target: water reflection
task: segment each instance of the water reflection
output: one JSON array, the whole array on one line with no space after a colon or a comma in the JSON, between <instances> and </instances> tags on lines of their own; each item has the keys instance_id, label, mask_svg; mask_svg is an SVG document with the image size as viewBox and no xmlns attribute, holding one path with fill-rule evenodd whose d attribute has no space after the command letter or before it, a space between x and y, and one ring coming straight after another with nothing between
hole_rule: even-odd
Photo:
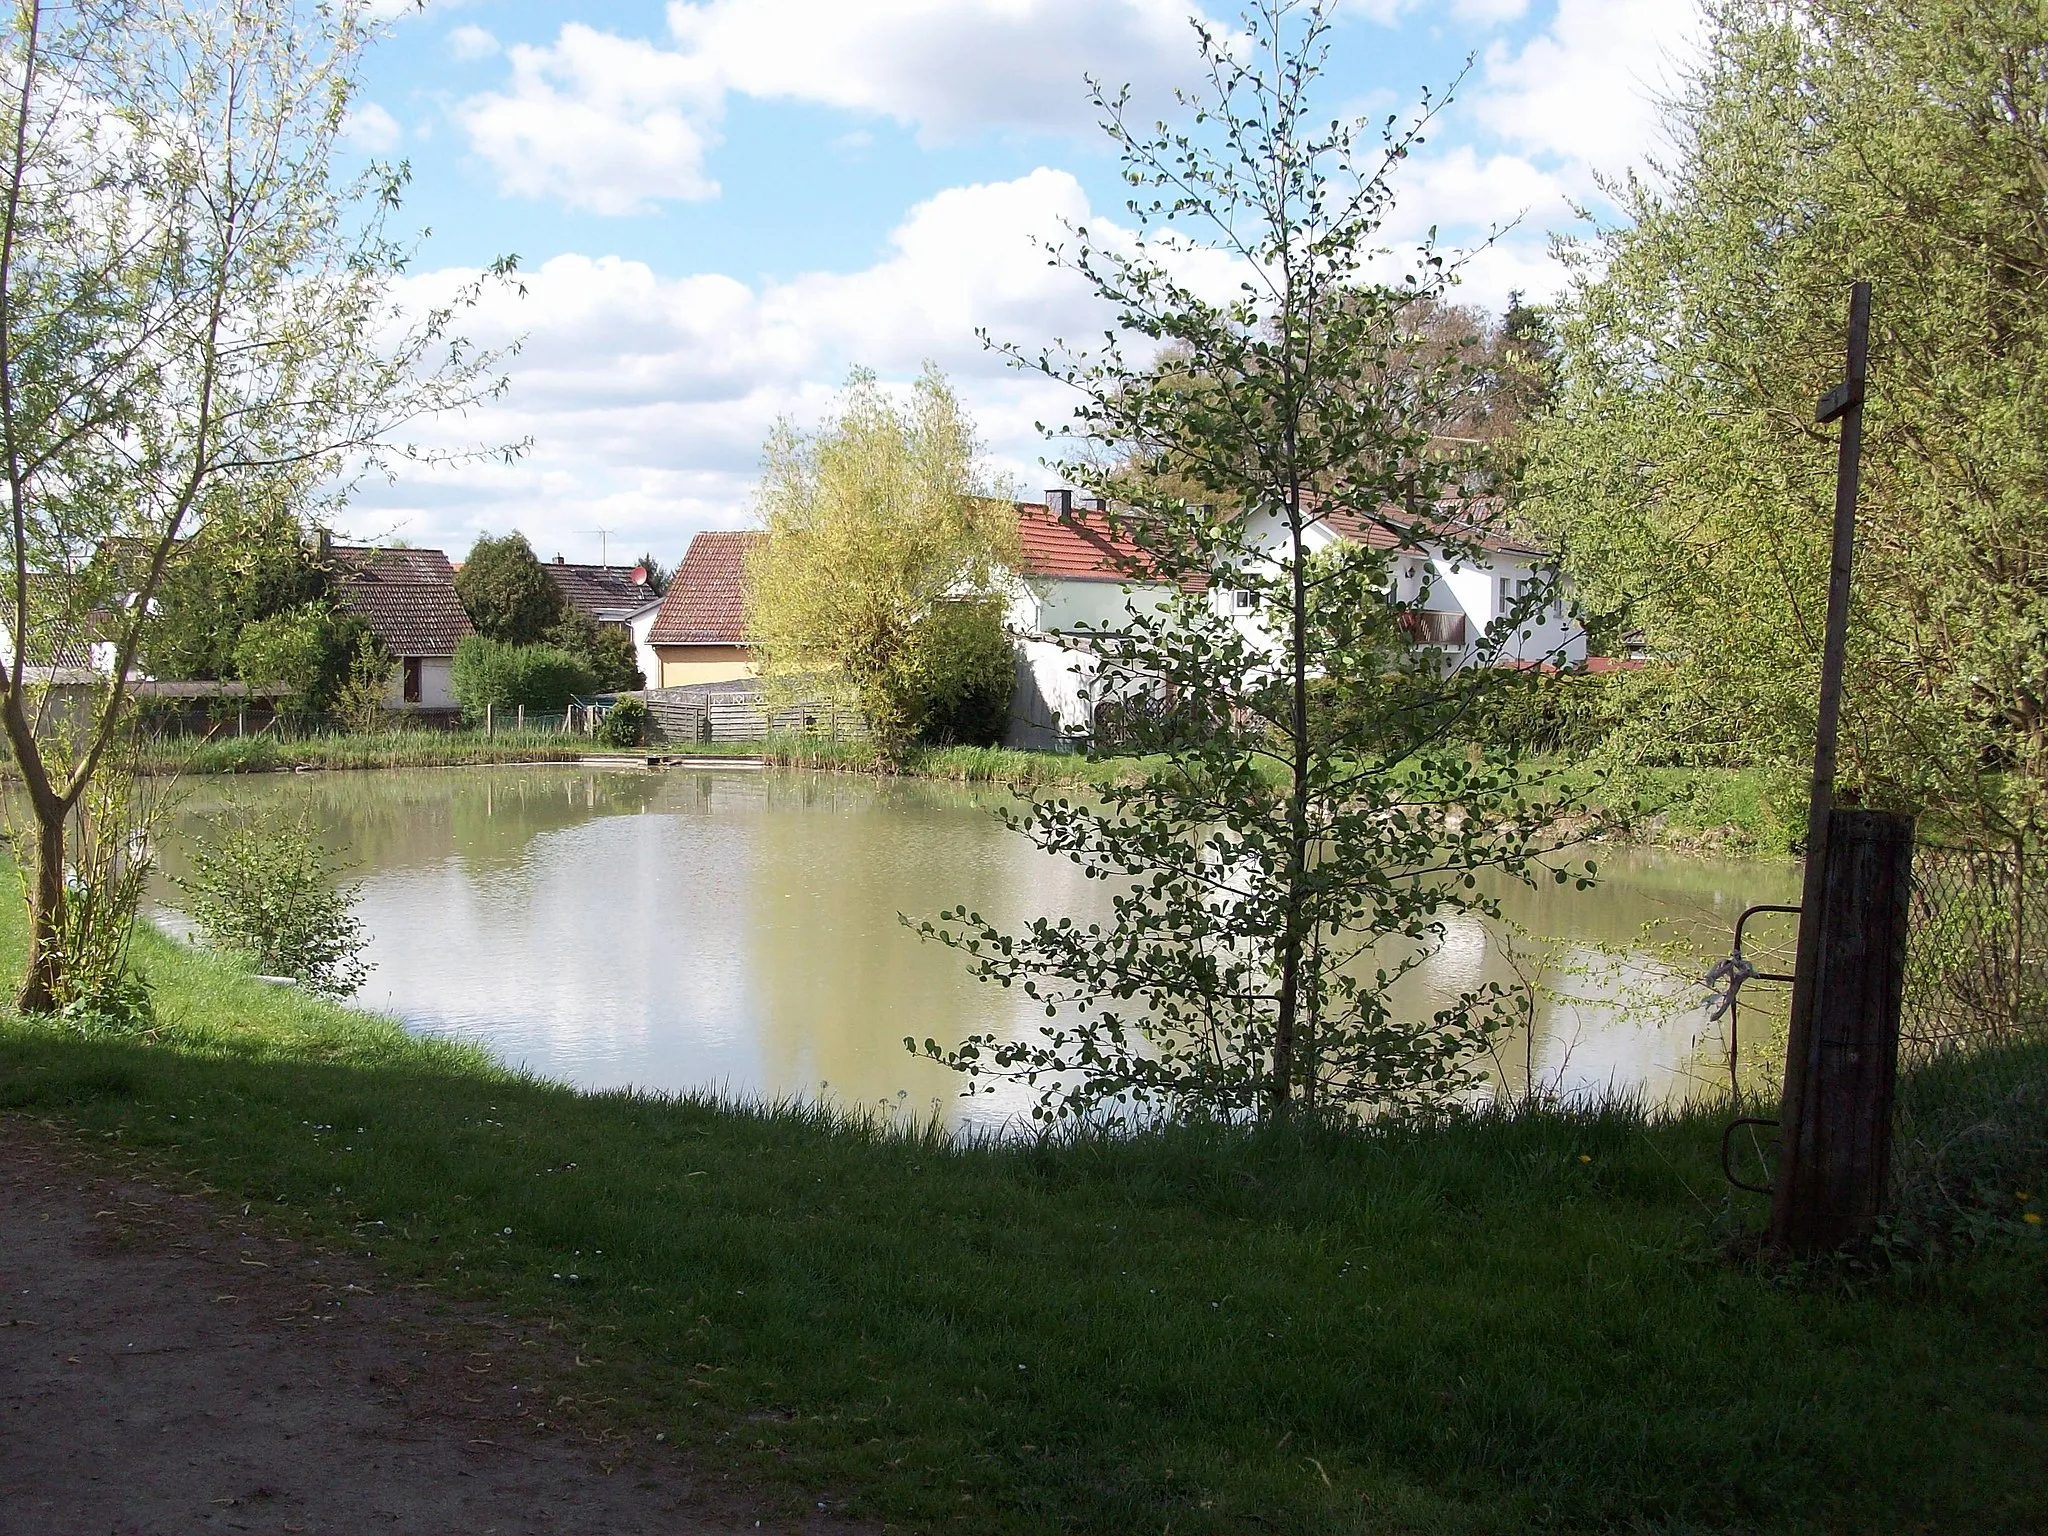
<instances>
[{"instance_id":1,"label":"water reflection","mask_svg":"<svg viewBox=\"0 0 2048 1536\"><path fill-rule=\"evenodd\" d=\"M989 814L1002 797L935 785L783 773L611 771L539 767L285 776L201 782L180 803L164 853L167 874L181 872L181 843L232 807L303 809L354 863L375 970L360 1000L399 1014L420 1032L471 1037L539 1073L592 1087L703 1088L927 1107L938 1098L951 1119L1003 1120L1024 1109L1023 1097L1005 1092L962 1106L953 1076L904 1052L904 1036L954 1043L970 1032L1022 1033L1040 1019L1021 996L976 984L951 952L922 942L898 921L962 903L1010 927L1041 914L1097 915L1107 894L1070 864L1041 856ZM1638 1087L1660 1100L1720 1078L1720 1052L1689 987L1644 1010L1616 1007L1614 952L1637 942L1642 923L1659 917L1725 932L1742 904L1783 898L1794 882L1791 867L1621 851L1603 854L1604 880L1595 891L1505 889L1513 919L1546 939L1544 979L1558 995L1540 1006L1533 1037L1503 1042L1501 1073L1511 1085ZM1402 984L1399 1003L1420 1013L1487 980L1512 978L1502 935L1475 920L1456 919L1437 954ZM1621 973L1653 974L1640 959Z\"/></svg>"}]
</instances>

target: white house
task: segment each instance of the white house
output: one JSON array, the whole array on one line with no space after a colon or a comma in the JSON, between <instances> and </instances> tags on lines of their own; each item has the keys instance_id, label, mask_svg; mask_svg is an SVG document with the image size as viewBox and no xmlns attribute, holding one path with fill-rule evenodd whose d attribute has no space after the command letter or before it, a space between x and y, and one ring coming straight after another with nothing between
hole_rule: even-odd
<instances>
[{"instance_id":1,"label":"white house","mask_svg":"<svg viewBox=\"0 0 2048 1536\"><path fill-rule=\"evenodd\" d=\"M1017 747L1058 748L1092 732L1096 662L1080 632L1084 626L1112 630L1166 596L1168 584L1145 578L1143 557L1133 544L1111 532L1101 504L1055 489L1042 504L1016 503L1022 556L1007 620L1017 649L1017 680L1007 741ZM1526 596L1552 585L1552 571L1542 550L1476 528L1460 540L1477 550L1467 558L1447 551L1445 538L1422 537L1396 557L1393 574L1397 599L1422 604L1414 619L1417 643L1438 648L1454 667L1476 663L1490 651L1485 631ZM1492 652L1500 663L1575 665L1586 661L1586 636L1556 595ZM1306 543L1317 554L1344 540L1395 551L1408 541L1376 521L1333 511L1309 530ZM1216 611L1234 619L1253 640L1264 637L1255 593L1245 588L1217 587L1208 596ZM1254 542L1277 556L1289 546L1284 522L1271 513L1254 527Z\"/></svg>"}]
</instances>

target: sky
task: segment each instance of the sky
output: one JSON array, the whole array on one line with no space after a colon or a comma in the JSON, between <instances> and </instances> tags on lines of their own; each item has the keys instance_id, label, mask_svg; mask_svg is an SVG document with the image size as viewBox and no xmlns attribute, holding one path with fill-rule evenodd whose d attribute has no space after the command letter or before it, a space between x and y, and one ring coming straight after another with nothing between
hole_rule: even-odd
<instances>
[{"instance_id":1,"label":"sky","mask_svg":"<svg viewBox=\"0 0 2048 1536\"><path fill-rule=\"evenodd\" d=\"M410 469L398 482L359 485L334 521L355 536L442 547L458 560L479 534L523 530L544 558L628 560L645 549L672 565L698 530L749 526L762 444L778 418L816 425L855 366L899 385L936 362L975 418L993 470L1030 494L1051 483L1036 423L1064 420L1073 404L1061 385L1019 374L981 344L978 329L1031 351L1055 338L1099 334L1106 316L1075 276L1048 266L1044 246L1078 223L1112 239L1129 224L1117 162L1087 100L1090 75L1162 113L1198 68L1188 0L618 0L598 6L539 0L375 0L389 19L347 123L347 157L405 162L412 174L402 218L420 237L399 301L423 307L457 290L497 257L518 257L519 285L491 288L460 328L480 345L519 343L500 399L427 428L421 440L446 449L531 442L517 460ZM1387 238L1400 248L1434 227L1451 246L1480 245L1494 226L1513 226L1468 262L1457 300L1500 310L1513 290L1541 300L1560 286L1548 239L1599 200L1598 179L1641 164L1659 148L1657 109L1697 47L1696 0L1349 0L1340 6L1324 99L1332 112L1383 119L1463 76L1451 105L1403 171ZM1201 0L1211 21L1232 21L1228 0Z\"/></svg>"}]
</instances>

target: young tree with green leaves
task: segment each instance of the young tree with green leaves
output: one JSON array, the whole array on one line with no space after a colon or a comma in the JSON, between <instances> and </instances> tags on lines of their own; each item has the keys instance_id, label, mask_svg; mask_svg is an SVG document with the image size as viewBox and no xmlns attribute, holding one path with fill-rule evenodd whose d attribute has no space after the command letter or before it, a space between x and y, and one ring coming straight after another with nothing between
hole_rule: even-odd
<instances>
[{"instance_id":1,"label":"young tree with green leaves","mask_svg":"<svg viewBox=\"0 0 2048 1536\"><path fill-rule=\"evenodd\" d=\"M1484 635L1470 665L1451 671L1413 640L1424 593L1395 586L1397 560L1478 561L1483 509L1436 515L1476 458L1444 432L1471 396L1473 363L1460 349L1419 344L1452 279L1448 259L1425 247L1398 284L1373 277L1398 170L1440 108L1429 101L1406 127L1331 122L1317 98L1331 23L1329 5L1267 0L1233 39L1195 25L1208 81L1185 126L1140 130L1119 98L1096 98L1132 186L1133 239L1106 242L1079 228L1061 256L1116 312L1120 325L1095 352L1018 358L1079 390L1076 424L1087 443L1060 471L1106 496L1146 575L1175 595L1092 640L1101 667L1097 708L1124 718L1118 749L1165 760L1143 780L1086 800L1040 799L1014 823L1041 847L1111 885L1115 912L1098 925L1044 917L1015 934L961 908L922 929L969 954L982 978L1023 990L1048 1016L1040 1032L923 1049L964 1072L1035 1086L1040 1115L1171 1111L1270 1118L1437 1101L1462 1089L1491 1033L1520 1015L1519 1003L1491 985L1422 1020L1397 1013L1389 988L1441 942L1447 918L1495 911L1480 876L1542 874L1558 804L1539 804L1524 764L1461 745L1468 718L1526 673L1491 668L1549 594L1533 593ZM1212 296L1183 278L1191 245L1227 261L1236 291ZM1247 591L1254 620L1214 597ZM1351 708L1317 708L1324 689L1341 690ZM1159 347L1173 347L1178 367L1151 366Z\"/></svg>"},{"instance_id":2,"label":"young tree with green leaves","mask_svg":"<svg viewBox=\"0 0 2048 1536\"><path fill-rule=\"evenodd\" d=\"M1846 790L1868 804L1935 813L1957 832L2038 847L2048 822L2048 227L2041 179L2048 160L2048 34L2034 0L1715 0L1702 60L1666 114L1672 153L1656 179L1622 184L1624 220L1573 247L1574 279L1559 309L1560 392L1537 437L1528 509L1561 543L1585 601L1641 632L1658 665L1636 677L1627 749L1669 760L1767 764L1798 785L1812 754L1835 476L1834 429L1815 425L1814 402L1840 382L1850 282L1869 278L1874 292L1855 578L1841 748Z\"/></svg>"},{"instance_id":3,"label":"young tree with green leaves","mask_svg":"<svg viewBox=\"0 0 2048 1536\"><path fill-rule=\"evenodd\" d=\"M259 493L285 476L334 484L416 452L401 437L421 417L470 404L494 388L494 362L451 332L456 305L409 316L395 312L390 288L407 255L386 232L404 172L376 165L351 182L334 178L332 159L375 26L364 3L53 4L22 0L0 31L0 521L6 534L3 610L12 650L0 681L0 721L22 782L29 832L21 843L31 926L20 1008L48 1012L65 993L66 824L113 746L125 718L128 682L175 551L223 498ZM83 722L48 711L37 655L52 636L100 642L111 662L107 684ZM97 565L92 554L112 544L123 556ZM100 587L99 569L118 573L118 585Z\"/></svg>"},{"instance_id":4,"label":"young tree with green leaves","mask_svg":"<svg viewBox=\"0 0 2048 1536\"><path fill-rule=\"evenodd\" d=\"M921 684L937 664L929 652L946 631L945 605L994 599L1015 562L1017 535L1014 505L980 466L972 424L937 368L926 366L906 408L893 401L869 372L854 373L836 416L813 434L781 422L767 444L758 508L766 533L747 565L747 628L765 677L848 691L865 716L874 741L884 754L899 754L914 738L926 709Z\"/></svg>"}]
</instances>

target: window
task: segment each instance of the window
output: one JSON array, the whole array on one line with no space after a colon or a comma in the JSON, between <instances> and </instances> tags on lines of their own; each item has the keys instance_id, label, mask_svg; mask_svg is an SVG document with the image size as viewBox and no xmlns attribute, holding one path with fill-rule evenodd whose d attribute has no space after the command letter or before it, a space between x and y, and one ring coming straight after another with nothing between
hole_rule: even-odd
<instances>
[{"instance_id":1,"label":"window","mask_svg":"<svg viewBox=\"0 0 2048 1536\"><path fill-rule=\"evenodd\" d=\"M422 659L417 657L407 657L403 663L403 700L409 704L420 704L423 696Z\"/></svg>"},{"instance_id":2,"label":"window","mask_svg":"<svg viewBox=\"0 0 2048 1536\"><path fill-rule=\"evenodd\" d=\"M1247 589L1235 589L1232 594L1232 605L1236 612L1248 612L1253 610L1256 604L1254 593Z\"/></svg>"}]
</instances>

